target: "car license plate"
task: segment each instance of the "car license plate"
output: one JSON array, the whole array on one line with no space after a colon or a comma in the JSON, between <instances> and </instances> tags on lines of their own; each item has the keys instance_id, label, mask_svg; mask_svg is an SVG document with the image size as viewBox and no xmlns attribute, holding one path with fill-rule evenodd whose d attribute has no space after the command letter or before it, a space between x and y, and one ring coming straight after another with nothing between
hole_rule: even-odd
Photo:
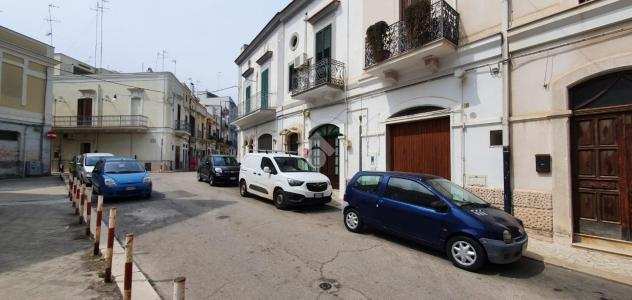
<instances>
[{"instance_id":1,"label":"car license plate","mask_svg":"<svg viewBox=\"0 0 632 300\"><path fill-rule=\"evenodd\" d=\"M130 191L135 190L135 187L131 186L125 188L127 189L125 190Z\"/></svg>"},{"instance_id":2,"label":"car license plate","mask_svg":"<svg viewBox=\"0 0 632 300\"><path fill-rule=\"evenodd\" d=\"M230 180L235 180L238 178L234 177L230 177Z\"/></svg>"},{"instance_id":3,"label":"car license plate","mask_svg":"<svg viewBox=\"0 0 632 300\"><path fill-rule=\"evenodd\" d=\"M314 198L322 198L323 197L323 193L315 193L314 196Z\"/></svg>"}]
</instances>

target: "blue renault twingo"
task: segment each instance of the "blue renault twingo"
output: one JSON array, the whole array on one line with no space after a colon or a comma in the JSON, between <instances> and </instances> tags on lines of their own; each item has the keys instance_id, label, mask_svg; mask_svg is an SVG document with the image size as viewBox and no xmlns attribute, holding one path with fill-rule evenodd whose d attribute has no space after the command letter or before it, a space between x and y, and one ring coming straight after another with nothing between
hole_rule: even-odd
<instances>
[{"instance_id":1,"label":"blue renault twingo","mask_svg":"<svg viewBox=\"0 0 632 300\"><path fill-rule=\"evenodd\" d=\"M527 246L528 238L523 226L522 221L503 211L495 208L475 195L446 179L430 175L393 172L359 172L349 182L344 197L343 221L349 231L360 232L368 226L390 232L445 252L456 267L472 271L482 267L487 261L499 264L510 263L520 259Z\"/></svg>"}]
</instances>

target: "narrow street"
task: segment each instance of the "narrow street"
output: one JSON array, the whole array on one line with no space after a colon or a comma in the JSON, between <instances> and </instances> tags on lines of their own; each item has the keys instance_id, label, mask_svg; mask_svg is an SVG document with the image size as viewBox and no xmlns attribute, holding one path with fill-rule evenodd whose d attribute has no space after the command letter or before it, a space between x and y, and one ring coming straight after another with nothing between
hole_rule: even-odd
<instances>
[{"instance_id":1,"label":"narrow street","mask_svg":"<svg viewBox=\"0 0 632 300\"><path fill-rule=\"evenodd\" d=\"M237 187L211 187L206 183L197 181L194 173L153 174L154 194L149 200L132 199L110 201L105 205L118 208L118 238L132 231L136 236L134 258L162 297L171 298L173 277L185 276L187 280L187 295L190 299L225 298L242 298L309 299L338 297L347 299L366 298L435 298L448 299L487 298L498 299L517 298L540 299L631 299L632 287L620 284L524 258L518 262L507 266L488 266L479 273L471 273L455 268L443 255L415 244L382 233L372 232L361 235L348 232L342 224L340 210L330 206L289 211L280 211L267 201L255 198L240 198Z\"/></svg>"}]
</instances>

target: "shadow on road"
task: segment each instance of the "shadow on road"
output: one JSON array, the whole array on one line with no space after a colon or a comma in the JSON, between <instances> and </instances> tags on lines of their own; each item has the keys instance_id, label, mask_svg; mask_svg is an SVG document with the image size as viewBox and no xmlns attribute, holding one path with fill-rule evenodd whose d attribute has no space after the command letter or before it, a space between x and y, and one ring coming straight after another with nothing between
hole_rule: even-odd
<instances>
[{"instance_id":1,"label":"shadow on road","mask_svg":"<svg viewBox=\"0 0 632 300\"><path fill-rule=\"evenodd\" d=\"M545 265L543 262L530 259L524 257L521 259L513 263L504 265L498 265L489 263L477 272L480 274L490 276L497 276L520 279L528 279L542 273L545 269ZM451 263L444 252L421 244L411 240L407 239L385 232L373 229L372 229L367 232L367 234L372 234L381 239L398 244L405 247L413 249L420 252L444 259L446 262Z\"/></svg>"}]
</instances>

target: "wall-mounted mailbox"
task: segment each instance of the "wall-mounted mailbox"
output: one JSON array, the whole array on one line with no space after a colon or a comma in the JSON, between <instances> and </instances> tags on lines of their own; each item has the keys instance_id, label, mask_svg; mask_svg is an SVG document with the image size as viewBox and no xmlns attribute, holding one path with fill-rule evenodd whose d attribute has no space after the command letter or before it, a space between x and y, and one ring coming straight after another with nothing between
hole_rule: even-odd
<instances>
[{"instance_id":1,"label":"wall-mounted mailbox","mask_svg":"<svg viewBox=\"0 0 632 300\"><path fill-rule=\"evenodd\" d=\"M536 154L535 157L536 168L536 172L541 173L551 173L551 156L548 154Z\"/></svg>"}]
</instances>

